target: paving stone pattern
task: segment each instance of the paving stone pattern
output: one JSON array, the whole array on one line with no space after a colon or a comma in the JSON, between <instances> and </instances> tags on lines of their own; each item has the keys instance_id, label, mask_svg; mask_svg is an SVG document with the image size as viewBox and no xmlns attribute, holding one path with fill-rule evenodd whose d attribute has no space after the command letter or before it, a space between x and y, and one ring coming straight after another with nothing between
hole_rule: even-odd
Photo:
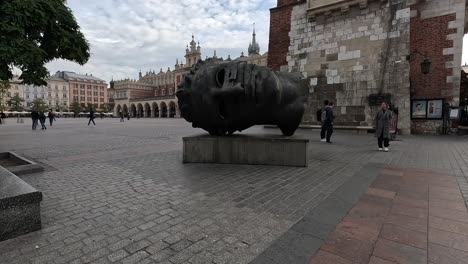
<instances>
[{"instance_id":1,"label":"paving stone pattern","mask_svg":"<svg viewBox=\"0 0 468 264\"><path fill-rule=\"evenodd\" d=\"M204 132L193 128L185 121L178 119L136 119L120 123L118 119L96 120L97 126L87 126L86 119L60 119L46 131L30 131L29 119L23 124L9 123L0 127L0 151L14 151L44 165L45 172L21 176L26 182L43 192L42 214L43 230L0 243L0 263L248 263L258 256L296 224L369 164L386 164L415 168L437 168L458 176L463 193L468 194L467 137L406 137L401 141L393 142L389 153L377 153L373 136L362 136L337 132L332 145L326 145L315 140L318 136L317 131L301 130L296 134L312 139L309 148L309 164L308 168L203 164L182 164L182 137ZM280 134L279 130L265 130L259 126L246 132Z\"/></svg>"},{"instance_id":2,"label":"paving stone pattern","mask_svg":"<svg viewBox=\"0 0 468 264\"><path fill-rule=\"evenodd\" d=\"M372 264L385 263L409 263L413 264L440 263L462 264L467 263L468 249L468 216L467 209L455 178L442 171L437 171L416 169L398 169L393 167L384 169L364 194L328 237L325 242L310 260L308 264L345 263L351 264L356 263Z\"/></svg>"}]
</instances>

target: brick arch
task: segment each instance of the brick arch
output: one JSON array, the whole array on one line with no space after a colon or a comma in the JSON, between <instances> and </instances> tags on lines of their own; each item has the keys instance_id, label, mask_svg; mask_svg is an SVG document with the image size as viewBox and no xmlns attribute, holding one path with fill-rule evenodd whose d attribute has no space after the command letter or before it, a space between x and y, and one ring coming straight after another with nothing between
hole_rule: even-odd
<instances>
[{"instance_id":1,"label":"brick arch","mask_svg":"<svg viewBox=\"0 0 468 264\"><path fill-rule=\"evenodd\" d=\"M149 118L147 117L151 117L151 107L149 103L145 103L144 108L144 117Z\"/></svg>"},{"instance_id":2,"label":"brick arch","mask_svg":"<svg viewBox=\"0 0 468 264\"><path fill-rule=\"evenodd\" d=\"M177 113L176 112L176 103L175 105L174 101L170 101L168 105L169 111L168 116L169 114L170 119L171 118L175 117Z\"/></svg>"},{"instance_id":3,"label":"brick arch","mask_svg":"<svg viewBox=\"0 0 468 264\"><path fill-rule=\"evenodd\" d=\"M135 104L132 103L130 106L130 114L132 117L136 117L137 112Z\"/></svg>"},{"instance_id":4,"label":"brick arch","mask_svg":"<svg viewBox=\"0 0 468 264\"><path fill-rule=\"evenodd\" d=\"M163 117L168 117L168 108L166 102L165 103L164 101L160 103L160 109L161 113L160 116Z\"/></svg>"},{"instance_id":5,"label":"brick arch","mask_svg":"<svg viewBox=\"0 0 468 264\"><path fill-rule=\"evenodd\" d=\"M144 113L143 105L140 103L138 103L136 108L137 112L137 117L142 117Z\"/></svg>"},{"instance_id":6,"label":"brick arch","mask_svg":"<svg viewBox=\"0 0 468 264\"><path fill-rule=\"evenodd\" d=\"M151 110L152 108L152 112L151 116L154 117L160 117L160 113L158 104L155 102L153 102L152 105Z\"/></svg>"}]
</instances>

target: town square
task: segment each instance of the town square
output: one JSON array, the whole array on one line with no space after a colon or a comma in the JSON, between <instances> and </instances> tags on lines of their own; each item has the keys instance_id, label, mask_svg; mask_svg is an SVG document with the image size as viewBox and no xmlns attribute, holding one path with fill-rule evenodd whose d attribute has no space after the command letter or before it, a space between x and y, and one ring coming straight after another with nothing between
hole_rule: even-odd
<instances>
[{"instance_id":1,"label":"town square","mask_svg":"<svg viewBox=\"0 0 468 264\"><path fill-rule=\"evenodd\" d=\"M346 0L184 1L70 0L7 0L0 2L0 263L111 263L220 264L224 263L279 264L463 264L468 262L468 42L468 0Z\"/></svg>"}]
</instances>

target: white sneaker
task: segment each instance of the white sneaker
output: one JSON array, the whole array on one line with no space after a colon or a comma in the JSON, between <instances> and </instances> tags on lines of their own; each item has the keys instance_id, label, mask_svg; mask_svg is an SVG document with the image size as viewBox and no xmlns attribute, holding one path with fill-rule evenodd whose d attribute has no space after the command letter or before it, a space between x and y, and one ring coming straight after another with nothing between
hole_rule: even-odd
<instances>
[{"instance_id":1,"label":"white sneaker","mask_svg":"<svg viewBox=\"0 0 468 264\"><path fill-rule=\"evenodd\" d=\"M321 142L326 142L326 139L321 139Z\"/></svg>"},{"instance_id":2,"label":"white sneaker","mask_svg":"<svg viewBox=\"0 0 468 264\"><path fill-rule=\"evenodd\" d=\"M386 152L390 151L389 150L389 148L385 147L384 150Z\"/></svg>"},{"instance_id":3,"label":"white sneaker","mask_svg":"<svg viewBox=\"0 0 468 264\"><path fill-rule=\"evenodd\" d=\"M383 151L383 148L380 148L377 150L382 151Z\"/></svg>"}]
</instances>

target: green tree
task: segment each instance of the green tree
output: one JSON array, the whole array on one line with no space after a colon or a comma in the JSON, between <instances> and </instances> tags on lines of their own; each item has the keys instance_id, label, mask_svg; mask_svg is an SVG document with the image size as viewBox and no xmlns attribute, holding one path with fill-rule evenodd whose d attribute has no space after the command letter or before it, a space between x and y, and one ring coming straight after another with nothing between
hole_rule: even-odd
<instances>
[{"instance_id":1,"label":"green tree","mask_svg":"<svg viewBox=\"0 0 468 264\"><path fill-rule=\"evenodd\" d=\"M80 104L76 101L74 101L70 107L71 111L75 113L75 116L79 114L81 112L82 108Z\"/></svg>"},{"instance_id":2,"label":"green tree","mask_svg":"<svg viewBox=\"0 0 468 264\"><path fill-rule=\"evenodd\" d=\"M89 44L80 30L72 12L66 5L66 0L0 0L0 80L8 81L13 78L12 69L17 66L22 72L20 78L25 84L46 85L45 79L48 75L48 71L43 65L55 59L63 59L73 61L82 65L88 61L90 55Z\"/></svg>"},{"instance_id":3,"label":"green tree","mask_svg":"<svg viewBox=\"0 0 468 264\"><path fill-rule=\"evenodd\" d=\"M24 99L19 96L20 95L16 95L10 99L8 103L10 107L10 110L17 111L23 111L23 105Z\"/></svg>"},{"instance_id":4,"label":"green tree","mask_svg":"<svg viewBox=\"0 0 468 264\"><path fill-rule=\"evenodd\" d=\"M32 109L38 111L46 112L48 110L48 106L44 100L45 99L39 98L37 98L32 101Z\"/></svg>"},{"instance_id":5,"label":"green tree","mask_svg":"<svg viewBox=\"0 0 468 264\"><path fill-rule=\"evenodd\" d=\"M106 113L110 111L110 107L109 104L105 103L101 106L102 111Z\"/></svg>"},{"instance_id":6,"label":"green tree","mask_svg":"<svg viewBox=\"0 0 468 264\"><path fill-rule=\"evenodd\" d=\"M9 90L10 86L9 82L7 81L0 80L0 111L2 111L6 110L6 107L5 98Z\"/></svg>"}]
</instances>

